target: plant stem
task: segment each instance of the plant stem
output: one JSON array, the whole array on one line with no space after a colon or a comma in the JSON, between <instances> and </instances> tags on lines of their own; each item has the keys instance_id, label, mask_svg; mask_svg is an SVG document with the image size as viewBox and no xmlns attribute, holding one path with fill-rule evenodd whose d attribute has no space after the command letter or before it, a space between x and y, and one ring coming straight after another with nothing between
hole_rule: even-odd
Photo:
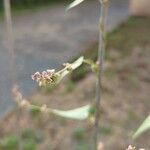
<instances>
[{"instance_id":1,"label":"plant stem","mask_svg":"<svg viewBox=\"0 0 150 150\"><path fill-rule=\"evenodd\" d=\"M105 50L106 42L105 38L106 34L105 27L106 29L106 23L107 9L107 5L106 7L108 0L99 0L99 1L101 5L101 9L99 23L99 38L98 55L98 61L97 59L99 67L98 68L98 74L96 84L96 95L95 107L96 109L95 120L94 139L94 150L97 150L98 143L99 129L100 112L100 103L102 95L102 78L104 67L103 69Z\"/></svg>"},{"instance_id":2,"label":"plant stem","mask_svg":"<svg viewBox=\"0 0 150 150\"><path fill-rule=\"evenodd\" d=\"M15 65L14 61L15 62L14 47L14 38L13 33L12 22L11 11L11 7L10 0L3 0L4 2L4 12L6 25L7 31L7 37L6 42L7 40L7 45L6 45L8 49L11 56L11 65L10 63L11 67L11 73L12 85L16 83L15 82L16 77L15 72L17 70L13 70L16 68L14 67Z\"/></svg>"},{"instance_id":3,"label":"plant stem","mask_svg":"<svg viewBox=\"0 0 150 150\"><path fill-rule=\"evenodd\" d=\"M11 72L11 77L10 75L12 87L14 87L16 83L16 70L15 59L14 42L15 44L13 32L12 22L11 9L11 5L10 0L3 0L4 6L4 12L7 31L7 37L6 42L7 40L7 45L6 45L8 49L11 56L11 64L10 62L11 68L10 66L11 70L10 70ZM17 110L16 128L16 131L19 141L18 149L21 150L22 150L21 142L20 125L20 117L21 111L19 107Z\"/></svg>"}]
</instances>

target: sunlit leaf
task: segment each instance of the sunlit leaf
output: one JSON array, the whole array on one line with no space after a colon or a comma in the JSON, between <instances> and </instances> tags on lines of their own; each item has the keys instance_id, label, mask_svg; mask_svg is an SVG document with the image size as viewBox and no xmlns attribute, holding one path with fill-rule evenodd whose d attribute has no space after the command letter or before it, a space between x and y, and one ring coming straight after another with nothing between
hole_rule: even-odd
<instances>
[{"instance_id":1,"label":"sunlit leaf","mask_svg":"<svg viewBox=\"0 0 150 150\"><path fill-rule=\"evenodd\" d=\"M84 1L85 0L76 0L72 2L67 8L67 10L68 10L78 5Z\"/></svg>"},{"instance_id":2,"label":"sunlit leaf","mask_svg":"<svg viewBox=\"0 0 150 150\"><path fill-rule=\"evenodd\" d=\"M56 115L66 118L74 119L78 120L82 120L87 119L89 115L90 105L88 105L78 108L72 110L64 111L53 109L50 111Z\"/></svg>"},{"instance_id":3,"label":"sunlit leaf","mask_svg":"<svg viewBox=\"0 0 150 150\"><path fill-rule=\"evenodd\" d=\"M149 115L138 129L134 135L133 136L134 139L138 138L140 135L150 129L150 115Z\"/></svg>"},{"instance_id":4,"label":"sunlit leaf","mask_svg":"<svg viewBox=\"0 0 150 150\"><path fill-rule=\"evenodd\" d=\"M73 70L77 68L81 65L82 65L84 58L82 55L79 59L77 59L74 63L73 62L71 66Z\"/></svg>"},{"instance_id":5,"label":"sunlit leaf","mask_svg":"<svg viewBox=\"0 0 150 150\"><path fill-rule=\"evenodd\" d=\"M75 70L76 69L83 64L84 57L83 56L81 57L71 64L70 65L71 70ZM59 81L68 74L70 73L70 70L66 69L60 71L62 72L58 74L60 74L60 80Z\"/></svg>"}]
</instances>

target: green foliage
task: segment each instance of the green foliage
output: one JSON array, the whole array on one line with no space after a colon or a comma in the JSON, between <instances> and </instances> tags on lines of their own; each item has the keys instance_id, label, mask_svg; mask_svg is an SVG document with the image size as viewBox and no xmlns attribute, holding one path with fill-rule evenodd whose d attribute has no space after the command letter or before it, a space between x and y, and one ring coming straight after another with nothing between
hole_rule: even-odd
<instances>
[{"instance_id":1,"label":"green foliage","mask_svg":"<svg viewBox=\"0 0 150 150\"><path fill-rule=\"evenodd\" d=\"M36 4L36 5L40 5L49 4L56 3L67 2L67 0L60 0L62 1L56 0L11 0L12 7L13 6L15 6L20 7L18 6L23 7L30 7ZM1 0L0 3L0 7L2 7L3 3L3 1ZM35 5L34 7L36 7Z\"/></svg>"},{"instance_id":2,"label":"green foliage","mask_svg":"<svg viewBox=\"0 0 150 150\"><path fill-rule=\"evenodd\" d=\"M70 64L68 65L70 66L65 66L67 67L63 69L58 72L59 75L60 73L60 77L59 80L60 82L62 78L63 78L72 71L78 68L82 65L84 61L84 57L82 56L74 62ZM70 69L69 70L69 68L70 68Z\"/></svg>"},{"instance_id":3,"label":"green foliage","mask_svg":"<svg viewBox=\"0 0 150 150\"><path fill-rule=\"evenodd\" d=\"M74 81L78 81L82 79L86 76L89 71L89 69L84 65L80 67L76 70L75 69L71 75L71 80Z\"/></svg>"},{"instance_id":4,"label":"green foliage","mask_svg":"<svg viewBox=\"0 0 150 150\"><path fill-rule=\"evenodd\" d=\"M150 24L150 20L149 18L135 17L130 17L126 23L121 25L120 27L116 29L109 33L108 32L107 41L106 60L114 62L114 59L117 60L125 57L129 55L133 48L133 47L137 46L137 43L141 43L143 45L148 44L150 40L149 31L150 33L150 27L149 29ZM71 79L74 81L78 81L84 78L90 71L88 67L84 64L76 70L71 74ZM91 46L91 47L80 54L81 55L82 55L86 58L96 61L97 55L97 50L98 44L96 43L92 45ZM108 68L110 69L105 71L105 75L110 78L116 74L117 72L112 68ZM118 53L118 57L120 58L111 58L113 57L111 54L112 51L116 51L113 53ZM137 31L141 30L140 31L140 32ZM107 50L110 49L110 51ZM127 36L122 36L125 35Z\"/></svg>"},{"instance_id":5,"label":"green foliage","mask_svg":"<svg viewBox=\"0 0 150 150\"><path fill-rule=\"evenodd\" d=\"M84 63L84 64L77 69L73 71L73 73L71 75L71 80L75 81L79 81L83 79L89 72L91 72L90 68L88 67L90 66L86 66L88 65ZM92 45L89 49L88 49L80 54L81 55L82 55L87 59L89 59L93 61L96 61L97 57L97 44Z\"/></svg>"},{"instance_id":6,"label":"green foliage","mask_svg":"<svg viewBox=\"0 0 150 150\"><path fill-rule=\"evenodd\" d=\"M70 119L81 120L87 119L89 115L90 105L88 105L78 108L72 110L64 111L53 109L50 111L56 115L66 118Z\"/></svg>"},{"instance_id":7,"label":"green foliage","mask_svg":"<svg viewBox=\"0 0 150 150\"><path fill-rule=\"evenodd\" d=\"M92 116L94 116L96 112L96 108L92 106L89 111L89 115Z\"/></svg>"},{"instance_id":8,"label":"green foliage","mask_svg":"<svg viewBox=\"0 0 150 150\"><path fill-rule=\"evenodd\" d=\"M75 139L79 141L83 140L85 136L85 129L80 127L76 127L78 128L75 128L74 133L75 134L73 134Z\"/></svg>"},{"instance_id":9,"label":"green foliage","mask_svg":"<svg viewBox=\"0 0 150 150\"><path fill-rule=\"evenodd\" d=\"M113 131L111 126L105 125L102 126L102 124L100 128L100 133L104 134L105 135L110 135L112 132Z\"/></svg>"},{"instance_id":10,"label":"green foliage","mask_svg":"<svg viewBox=\"0 0 150 150\"><path fill-rule=\"evenodd\" d=\"M73 91L75 87L75 83L71 80L70 80L66 82L65 87L66 91L68 92L72 92Z\"/></svg>"},{"instance_id":11,"label":"green foliage","mask_svg":"<svg viewBox=\"0 0 150 150\"><path fill-rule=\"evenodd\" d=\"M94 63L95 60L93 56L91 56L90 59L84 59L84 64L77 69L73 71L73 72L71 76L71 80L74 81L78 81L84 78L87 74L88 73L89 73L91 69L96 75L97 73L98 67L97 66L95 62Z\"/></svg>"},{"instance_id":12,"label":"green foliage","mask_svg":"<svg viewBox=\"0 0 150 150\"><path fill-rule=\"evenodd\" d=\"M39 137L34 133L33 129L29 128L27 128L23 130L21 134L22 141L21 145L22 143L23 150L36 150L37 144L39 141ZM11 136L6 137L0 141L0 150L17 150L19 145L19 140L15 135L11 135Z\"/></svg>"},{"instance_id":13,"label":"green foliage","mask_svg":"<svg viewBox=\"0 0 150 150\"><path fill-rule=\"evenodd\" d=\"M37 145L35 141L32 139L28 139L23 145L23 150L36 150Z\"/></svg>"},{"instance_id":14,"label":"green foliage","mask_svg":"<svg viewBox=\"0 0 150 150\"><path fill-rule=\"evenodd\" d=\"M23 129L23 130L21 134L22 139L25 140L25 141L30 139L33 140L38 143L42 141L43 140L43 136L37 131L33 131L35 130L31 128L27 128Z\"/></svg>"},{"instance_id":15,"label":"green foliage","mask_svg":"<svg viewBox=\"0 0 150 150\"><path fill-rule=\"evenodd\" d=\"M150 30L149 25L150 27L150 20L149 18L139 17L130 17L127 22L127 23L122 24L120 27L115 30L112 31L108 36L108 42L107 47L111 49L111 48L115 49L120 53L122 58L129 55L135 45L136 47L138 42L144 45L149 43L150 38L149 34Z\"/></svg>"},{"instance_id":16,"label":"green foliage","mask_svg":"<svg viewBox=\"0 0 150 150\"><path fill-rule=\"evenodd\" d=\"M19 15L27 11L35 11L39 9L48 7L52 5L55 5L56 3L60 4L58 3L64 3L62 4L69 2L66 0L11 0L12 12L15 15ZM3 0L0 0L0 19L2 18L4 14L3 11Z\"/></svg>"},{"instance_id":17,"label":"green foliage","mask_svg":"<svg viewBox=\"0 0 150 150\"><path fill-rule=\"evenodd\" d=\"M5 138L0 141L0 150L16 150L18 146L18 140L16 136L12 135L13 136L9 136Z\"/></svg>"},{"instance_id":18,"label":"green foliage","mask_svg":"<svg viewBox=\"0 0 150 150\"><path fill-rule=\"evenodd\" d=\"M77 145L75 149L76 150L90 150L89 145L85 143L81 143Z\"/></svg>"},{"instance_id":19,"label":"green foliage","mask_svg":"<svg viewBox=\"0 0 150 150\"><path fill-rule=\"evenodd\" d=\"M35 116L39 115L39 114L41 111L39 107L40 106L32 105L32 107L30 107L29 111L31 114L31 115Z\"/></svg>"},{"instance_id":20,"label":"green foliage","mask_svg":"<svg viewBox=\"0 0 150 150\"><path fill-rule=\"evenodd\" d=\"M48 113L52 114L51 113L58 116L65 118L79 120L84 120L88 118L89 116L89 112L91 107L92 106L88 105L74 109L65 111L61 110L54 109L50 108L46 108L48 107L45 105L41 107L39 106L29 104L28 108L31 112L31 109L33 113L37 112L35 113L39 112L37 113L44 112Z\"/></svg>"},{"instance_id":21,"label":"green foliage","mask_svg":"<svg viewBox=\"0 0 150 150\"><path fill-rule=\"evenodd\" d=\"M29 128L24 129L21 133L22 143L23 150L36 150L37 144L38 141L39 143L39 137L34 133L33 129ZM11 135L11 136L6 137L0 141L0 150L17 150L19 145L19 141L17 137L15 135Z\"/></svg>"},{"instance_id":22,"label":"green foliage","mask_svg":"<svg viewBox=\"0 0 150 150\"><path fill-rule=\"evenodd\" d=\"M22 138L25 139L36 139L36 136L33 130L34 129L29 128L27 128L23 130L22 133Z\"/></svg>"},{"instance_id":23,"label":"green foliage","mask_svg":"<svg viewBox=\"0 0 150 150\"><path fill-rule=\"evenodd\" d=\"M98 73L98 69L100 67L96 64L98 63L96 63L91 59L84 59L84 63L90 66L90 67L93 72L93 73L97 74Z\"/></svg>"},{"instance_id":24,"label":"green foliage","mask_svg":"<svg viewBox=\"0 0 150 150\"><path fill-rule=\"evenodd\" d=\"M133 136L134 139L138 138L139 136L145 132L150 129L150 115L149 115L138 129Z\"/></svg>"}]
</instances>

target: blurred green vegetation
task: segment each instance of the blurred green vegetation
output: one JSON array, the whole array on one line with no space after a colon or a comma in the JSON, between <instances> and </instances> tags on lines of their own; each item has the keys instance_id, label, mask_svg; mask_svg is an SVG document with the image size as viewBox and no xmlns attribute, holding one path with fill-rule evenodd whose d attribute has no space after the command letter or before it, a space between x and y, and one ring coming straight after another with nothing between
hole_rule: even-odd
<instances>
[{"instance_id":1,"label":"blurred green vegetation","mask_svg":"<svg viewBox=\"0 0 150 150\"><path fill-rule=\"evenodd\" d=\"M0 141L0 150L16 150L18 146L18 138L16 136L12 135L7 137L6 137Z\"/></svg>"},{"instance_id":2,"label":"blurred green vegetation","mask_svg":"<svg viewBox=\"0 0 150 150\"><path fill-rule=\"evenodd\" d=\"M36 142L32 139L28 139L30 140L26 140L26 141L23 145L23 150L36 150L37 148L36 149L37 145Z\"/></svg>"},{"instance_id":3,"label":"blurred green vegetation","mask_svg":"<svg viewBox=\"0 0 150 150\"><path fill-rule=\"evenodd\" d=\"M66 92L67 92L69 93L73 91L75 87L75 83L71 80L67 80L69 81L66 81L65 88Z\"/></svg>"},{"instance_id":4,"label":"blurred green vegetation","mask_svg":"<svg viewBox=\"0 0 150 150\"><path fill-rule=\"evenodd\" d=\"M81 143L77 145L76 144L75 150L90 150L89 146L90 147L87 143Z\"/></svg>"},{"instance_id":5,"label":"blurred green vegetation","mask_svg":"<svg viewBox=\"0 0 150 150\"><path fill-rule=\"evenodd\" d=\"M67 6L68 1L66 0L60 0L62 1L58 0L11 0L12 7L12 11L14 15L17 15L22 13L26 11L30 11L30 10L32 11L36 10L40 8L45 8L55 4L61 3ZM3 14L3 0L0 0L0 18L2 18Z\"/></svg>"},{"instance_id":6,"label":"blurred green vegetation","mask_svg":"<svg viewBox=\"0 0 150 150\"><path fill-rule=\"evenodd\" d=\"M47 4L58 3L67 2L67 0L60 0L62 1L58 0L10 0L13 7L14 6L27 6L25 7L32 6L30 5L36 6L40 4L40 5L43 4ZM0 7L2 7L3 3L3 1L1 0L0 3Z\"/></svg>"},{"instance_id":7,"label":"blurred green vegetation","mask_svg":"<svg viewBox=\"0 0 150 150\"><path fill-rule=\"evenodd\" d=\"M100 127L100 133L104 135L109 135L113 133L113 129L112 126L106 125L107 124L103 125Z\"/></svg>"},{"instance_id":8,"label":"blurred green vegetation","mask_svg":"<svg viewBox=\"0 0 150 150\"><path fill-rule=\"evenodd\" d=\"M76 140L81 141L85 138L85 132L86 132L84 128L80 127L78 127L74 129L74 131L73 135Z\"/></svg>"},{"instance_id":9,"label":"blurred green vegetation","mask_svg":"<svg viewBox=\"0 0 150 150\"><path fill-rule=\"evenodd\" d=\"M22 149L25 150L35 150L37 149L37 145L40 143L42 138L36 133L35 132L33 129L29 128L26 128L21 131L21 135L20 139L21 138L20 140L19 137L15 135L12 134L0 139L0 150L17 150L19 147L19 143L21 139Z\"/></svg>"},{"instance_id":10,"label":"blurred green vegetation","mask_svg":"<svg viewBox=\"0 0 150 150\"><path fill-rule=\"evenodd\" d=\"M134 46L135 47L139 45L137 44L144 45L150 43L150 35L149 37L150 29L150 18L146 17L130 17L126 23L121 24L119 28L117 28L108 34L107 37L106 57L106 60L112 61L112 62L119 58L123 58L129 56ZM80 67L72 73L71 78L74 81L78 81L82 79L91 71L87 65L83 65ZM97 53L98 45L99 44L95 43L88 49L80 54L79 53L79 57L81 55L85 56L85 58L91 59L95 61L96 61L97 57ZM112 70L108 70L110 71L106 71L106 75L109 77L110 77L116 73ZM113 56L111 52L113 49ZM117 54L114 55L114 52L115 53ZM119 55L119 56L116 55L120 54Z\"/></svg>"}]
</instances>

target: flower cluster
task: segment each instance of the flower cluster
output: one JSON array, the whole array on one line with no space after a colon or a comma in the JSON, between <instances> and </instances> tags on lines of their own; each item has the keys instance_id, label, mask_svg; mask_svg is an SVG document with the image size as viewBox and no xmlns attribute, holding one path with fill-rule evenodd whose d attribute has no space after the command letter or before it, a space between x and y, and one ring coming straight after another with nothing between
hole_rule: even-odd
<instances>
[{"instance_id":1,"label":"flower cluster","mask_svg":"<svg viewBox=\"0 0 150 150\"><path fill-rule=\"evenodd\" d=\"M39 85L40 86L44 86L48 84L56 84L57 80L58 80L59 74L56 73L54 69L49 70L48 68L48 70L41 72L43 73L38 72L34 73L31 77L32 79L36 81Z\"/></svg>"},{"instance_id":2,"label":"flower cluster","mask_svg":"<svg viewBox=\"0 0 150 150\"><path fill-rule=\"evenodd\" d=\"M82 65L84 58L83 56L81 57L74 62L72 63L66 63L62 64L64 65L64 68L56 72L55 73L55 69L48 70L41 72L43 73L37 72L35 73L30 77L34 80L40 85L38 86L54 85L58 84L63 78L77 68Z\"/></svg>"},{"instance_id":3,"label":"flower cluster","mask_svg":"<svg viewBox=\"0 0 150 150\"><path fill-rule=\"evenodd\" d=\"M127 149L125 150L136 150L136 148L130 145L129 145ZM138 150L146 150L142 148L140 149Z\"/></svg>"}]
</instances>

